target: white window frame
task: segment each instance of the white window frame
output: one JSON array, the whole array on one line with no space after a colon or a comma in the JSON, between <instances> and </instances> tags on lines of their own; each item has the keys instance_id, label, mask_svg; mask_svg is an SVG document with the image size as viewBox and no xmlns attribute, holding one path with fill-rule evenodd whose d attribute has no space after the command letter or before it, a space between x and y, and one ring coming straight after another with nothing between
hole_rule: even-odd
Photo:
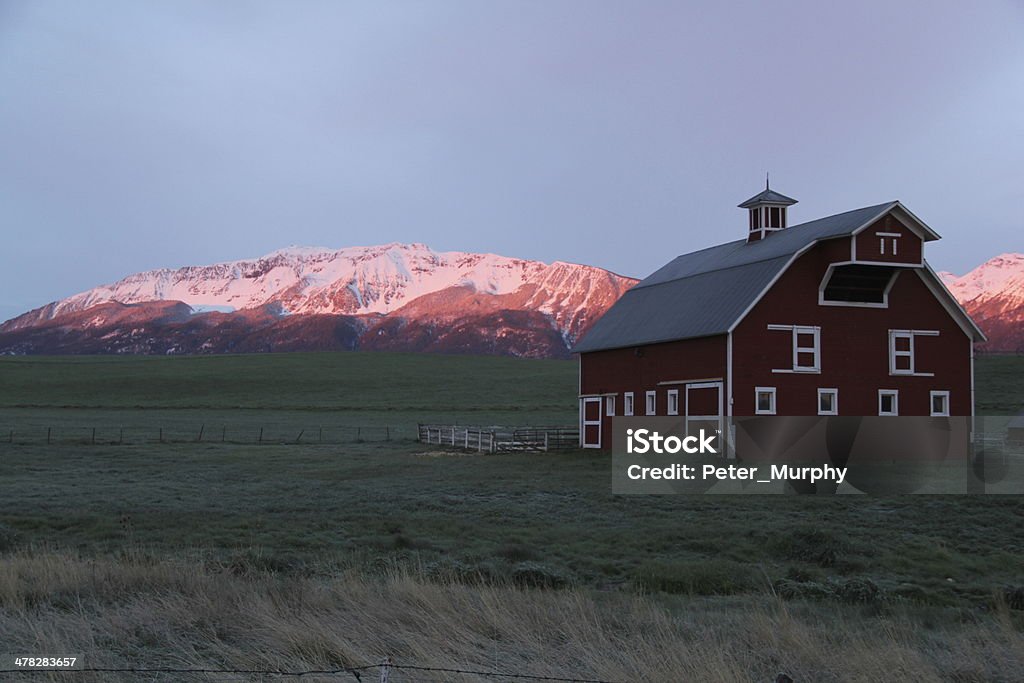
<instances>
[{"instance_id":1,"label":"white window frame","mask_svg":"<svg viewBox=\"0 0 1024 683\"><path fill-rule=\"evenodd\" d=\"M915 349L916 345L915 338L921 336L939 336L939 332L935 330L905 330L889 329L889 375L894 376L934 376L934 373L917 371ZM908 339L908 351L896 350L896 339ZM897 358L909 357L909 369L897 369Z\"/></svg>"},{"instance_id":2,"label":"white window frame","mask_svg":"<svg viewBox=\"0 0 1024 683\"><path fill-rule=\"evenodd\" d=\"M667 415L679 415L679 389L671 389L667 391Z\"/></svg>"},{"instance_id":3,"label":"white window frame","mask_svg":"<svg viewBox=\"0 0 1024 683\"><path fill-rule=\"evenodd\" d=\"M787 369L773 369L773 373L798 373L821 374L821 327L805 325L787 325L769 324L766 328L770 331L790 331L792 336L792 367ZM813 353L813 364L809 366L799 364L799 353ZM813 339L812 346L799 346L798 340L800 335L812 335Z\"/></svg>"},{"instance_id":4,"label":"white window frame","mask_svg":"<svg viewBox=\"0 0 1024 683\"><path fill-rule=\"evenodd\" d=\"M607 416L611 417L615 417L615 411L616 395L612 394L605 397L605 411Z\"/></svg>"},{"instance_id":5,"label":"white window frame","mask_svg":"<svg viewBox=\"0 0 1024 683\"><path fill-rule=\"evenodd\" d=\"M875 234L880 240L880 255L886 255L886 240L891 238L892 244L892 256L898 256L898 242L902 235L901 233L893 232L876 232Z\"/></svg>"},{"instance_id":6,"label":"white window frame","mask_svg":"<svg viewBox=\"0 0 1024 683\"><path fill-rule=\"evenodd\" d=\"M819 286L818 302L820 306L858 307L873 308L888 308L889 295L900 272L898 269L894 269L884 290L881 303L873 302L841 301L825 299L825 292L835 269L840 266L849 265L868 265L872 262L850 261L830 264ZM895 266L900 264L878 263L878 265Z\"/></svg>"},{"instance_id":7,"label":"white window frame","mask_svg":"<svg viewBox=\"0 0 1024 683\"><path fill-rule=\"evenodd\" d=\"M773 415L777 414L777 391L776 387L755 387L755 415ZM767 410L762 410L760 407L760 395L765 392L771 396L771 407Z\"/></svg>"},{"instance_id":8,"label":"white window frame","mask_svg":"<svg viewBox=\"0 0 1024 683\"><path fill-rule=\"evenodd\" d=\"M838 415L838 388L818 388L817 393L817 415ZM821 402L822 396L827 394L832 396L832 407L831 411L823 411Z\"/></svg>"},{"instance_id":9,"label":"white window frame","mask_svg":"<svg viewBox=\"0 0 1024 683\"><path fill-rule=\"evenodd\" d=\"M624 392L624 407L623 416L634 416L634 392Z\"/></svg>"},{"instance_id":10,"label":"white window frame","mask_svg":"<svg viewBox=\"0 0 1024 683\"><path fill-rule=\"evenodd\" d=\"M930 416L937 416L950 417L950 390L932 390L929 395L929 410ZM934 407L934 400L938 397L942 397L944 401L944 410L939 412L935 412Z\"/></svg>"},{"instance_id":11,"label":"white window frame","mask_svg":"<svg viewBox=\"0 0 1024 683\"><path fill-rule=\"evenodd\" d=\"M645 391L645 415L652 416L656 415L657 401L657 393L655 390Z\"/></svg>"},{"instance_id":12,"label":"white window frame","mask_svg":"<svg viewBox=\"0 0 1024 683\"><path fill-rule=\"evenodd\" d=\"M899 416L899 391L895 389L878 389L878 416ZM883 396L891 396L893 400L893 411L889 412L884 412L882 409L882 404Z\"/></svg>"}]
</instances>

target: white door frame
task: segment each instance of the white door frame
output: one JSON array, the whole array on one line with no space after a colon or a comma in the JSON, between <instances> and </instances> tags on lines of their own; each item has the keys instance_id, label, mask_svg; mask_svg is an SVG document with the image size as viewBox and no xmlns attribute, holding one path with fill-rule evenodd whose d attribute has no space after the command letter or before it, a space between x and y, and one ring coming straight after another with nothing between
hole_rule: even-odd
<instances>
[{"instance_id":1,"label":"white door frame","mask_svg":"<svg viewBox=\"0 0 1024 683\"><path fill-rule=\"evenodd\" d=\"M580 410L580 443L582 448L601 448L602 440L603 402L605 397L599 396L581 397ZM586 420L586 410L588 402L596 402L598 407L598 418L595 420ZM596 425L597 429L597 444L588 444L586 439L587 427Z\"/></svg>"},{"instance_id":2,"label":"white door frame","mask_svg":"<svg viewBox=\"0 0 1024 683\"><path fill-rule=\"evenodd\" d=\"M723 412L723 381L715 381L713 382L704 382L690 383L686 384L686 402L684 414L684 430L689 435L689 423L691 420L708 421L716 421L718 425L718 434L722 447L723 454L729 451L726 442L723 421L724 417ZM690 389L711 389L713 388L718 390L718 415L691 415Z\"/></svg>"}]
</instances>

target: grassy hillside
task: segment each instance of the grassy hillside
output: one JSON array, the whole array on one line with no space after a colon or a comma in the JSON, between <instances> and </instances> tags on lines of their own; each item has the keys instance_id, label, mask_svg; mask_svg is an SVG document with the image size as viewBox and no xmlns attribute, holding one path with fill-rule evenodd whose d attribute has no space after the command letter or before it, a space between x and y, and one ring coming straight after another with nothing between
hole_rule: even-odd
<instances>
[{"instance_id":1,"label":"grassy hillside","mask_svg":"<svg viewBox=\"0 0 1024 683\"><path fill-rule=\"evenodd\" d=\"M261 430L267 441L293 441L301 431L307 440L323 432L326 441L351 440L359 427L364 438L383 438L385 425L391 438L413 437L416 421L470 424L576 424L577 364L569 361L463 356L351 352L168 357L0 357L0 437L28 443L45 442L48 430L54 442L90 440L95 428L98 441L156 442L161 434L169 440L194 440L202 428L206 439L255 442Z\"/></svg>"},{"instance_id":2,"label":"grassy hillside","mask_svg":"<svg viewBox=\"0 0 1024 683\"><path fill-rule=\"evenodd\" d=\"M164 357L138 356L35 357L31 356L0 358L0 407L158 408L427 411L534 411L575 409L577 363L567 361L520 359L503 357L359 352Z\"/></svg>"},{"instance_id":3,"label":"grassy hillside","mask_svg":"<svg viewBox=\"0 0 1024 683\"><path fill-rule=\"evenodd\" d=\"M1024 355L993 355L976 357L975 365L976 414L981 415L1016 415L1024 412Z\"/></svg>"}]
</instances>

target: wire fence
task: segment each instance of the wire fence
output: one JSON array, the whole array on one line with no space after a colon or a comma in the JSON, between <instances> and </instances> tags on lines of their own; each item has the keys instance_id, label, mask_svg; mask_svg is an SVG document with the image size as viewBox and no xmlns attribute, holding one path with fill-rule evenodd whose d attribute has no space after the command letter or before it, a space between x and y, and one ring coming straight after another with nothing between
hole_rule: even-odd
<instances>
[{"instance_id":1,"label":"wire fence","mask_svg":"<svg viewBox=\"0 0 1024 683\"><path fill-rule=\"evenodd\" d=\"M266 669L231 669L154 667L126 668L91 667L71 668L17 668L0 670L0 674L19 674L28 676L35 674L80 674L89 673L100 674L177 675L213 677L254 676L281 678L297 678L319 676L352 678L360 683L412 683L413 678L393 676L394 672L408 672L424 674L443 674L447 676L475 677L479 679L499 681L510 680L546 681L550 683L620 683L616 681L599 679L511 672L402 664L394 663L388 658L380 663L332 669L290 671Z\"/></svg>"},{"instance_id":2,"label":"wire fence","mask_svg":"<svg viewBox=\"0 0 1024 683\"><path fill-rule=\"evenodd\" d=\"M340 425L255 423L240 425L214 423L172 424L83 424L69 426L65 424L47 425L0 425L0 445L120 445L197 443L212 444L250 444L263 445L336 444L366 442L379 442L416 438L416 425Z\"/></svg>"}]
</instances>

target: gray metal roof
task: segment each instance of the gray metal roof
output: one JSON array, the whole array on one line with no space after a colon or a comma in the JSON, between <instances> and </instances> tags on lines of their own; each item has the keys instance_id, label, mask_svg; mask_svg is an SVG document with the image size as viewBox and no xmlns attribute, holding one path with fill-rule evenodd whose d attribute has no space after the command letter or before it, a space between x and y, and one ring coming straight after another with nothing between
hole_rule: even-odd
<instances>
[{"instance_id":1,"label":"gray metal roof","mask_svg":"<svg viewBox=\"0 0 1024 683\"><path fill-rule=\"evenodd\" d=\"M766 239L748 243L743 239L680 256L627 291L596 323L574 348L573 352L586 352L726 333L785 267L795 253L814 242L848 235L890 210L898 202L889 202L827 217L775 232Z\"/></svg>"},{"instance_id":2,"label":"gray metal roof","mask_svg":"<svg viewBox=\"0 0 1024 683\"><path fill-rule=\"evenodd\" d=\"M797 203L797 200L793 199L775 191L766 188L765 190L755 195L737 206L741 208L749 208L756 205L765 203L776 204L791 205Z\"/></svg>"}]
</instances>

